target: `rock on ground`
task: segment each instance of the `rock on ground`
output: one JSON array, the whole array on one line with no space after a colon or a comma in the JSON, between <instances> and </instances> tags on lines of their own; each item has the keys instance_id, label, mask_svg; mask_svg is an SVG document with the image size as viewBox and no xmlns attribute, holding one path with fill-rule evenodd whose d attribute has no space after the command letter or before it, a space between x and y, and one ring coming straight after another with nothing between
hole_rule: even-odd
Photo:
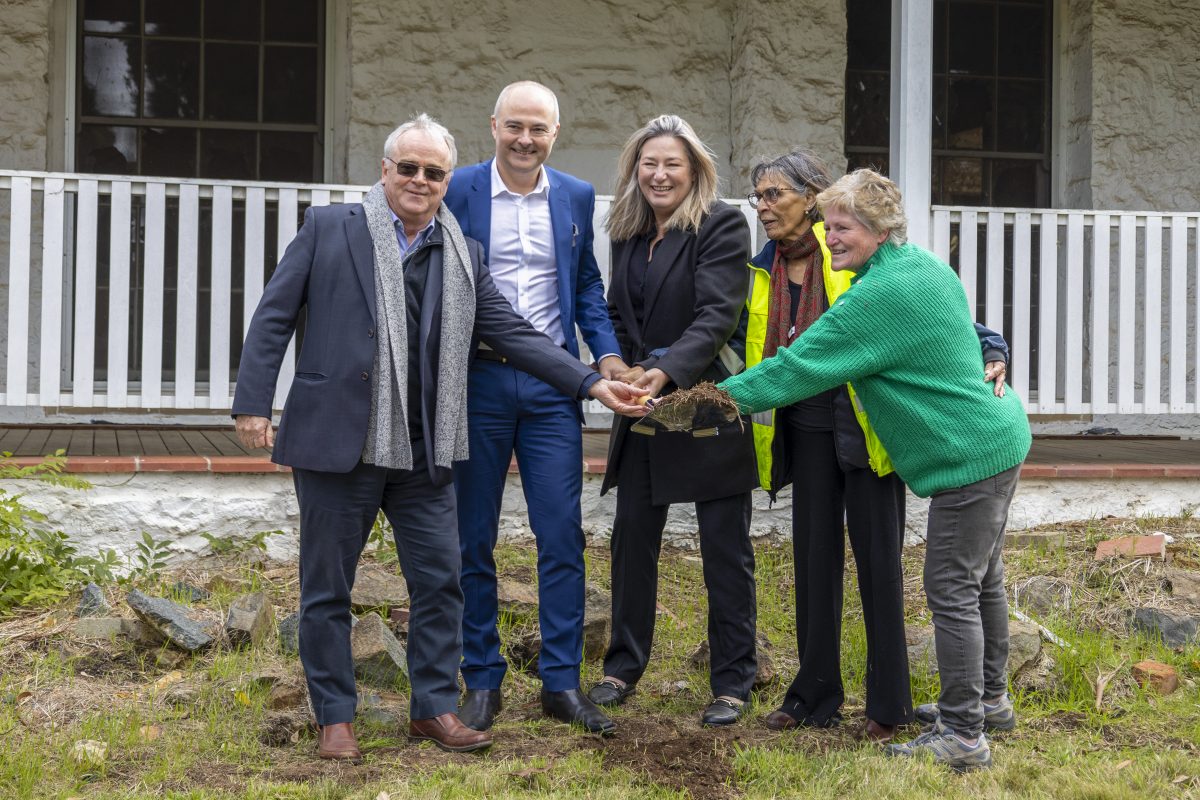
<instances>
[{"instance_id":1,"label":"rock on ground","mask_svg":"<svg viewBox=\"0 0 1200 800\"><path fill-rule=\"evenodd\" d=\"M403 647L377 613L372 612L362 617L351 630L351 645L356 676L365 682L385 686L393 686L396 680L406 675L406 655Z\"/></svg>"},{"instance_id":2,"label":"rock on ground","mask_svg":"<svg viewBox=\"0 0 1200 800\"><path fill-rule=\"evenodd\" d=\"M190 652L202 650L212 644L213 640L200 623L190 618L183 607L163 598L150 597L137 590L131 590L127 596L127 602L141 620L152 627L173 645Z\"/></svg>"},{"instance_id":3,"label":"rock on ground","mask_svg":"<svg viewBox=\"0 0 1200 800\"><path fill-rule=\"evenodd\" d=\"M102 589L94 583L90 583L85 586L75 615L81 618L106 615L111 609Z\"/></svg>"},{"instance_id":4,"label":"rock on ground","mask_svg":"<svg viewBox=\"0 0 1200 800\"><path fill-rule=\"evenodd\" d=\"M225 624L225 630L230 642L236 646L249 645L258 646L270 631L274 621L273 609L264 592L256 592L239 597L231 604Z\"/></svg>"},{"instance_id":5,"label":"rock on ground","mask_svg":"<svg viewBox=\"0 0 1200 800\"><path fill-rule=\"evenodd\" d=\"M351 594L351 606L359 610L408 606L409 598L406 581L398 574L392 570L365 562L360 562Z\"/></svg>"},{"instance_id":6,"label":"rock on ground","mask_svg":"<svg viewBox=\"0 0 1200 800\"><path fill-rule=\"evenodd\" d=\"M1179 647L1200 640L1200 617L1173 613L1154 608L1142 607L1132 611L1130 618L1130 630L1143 632L1154 638L1161 639L1168 647Z\"/></svg>"}]
</instances>

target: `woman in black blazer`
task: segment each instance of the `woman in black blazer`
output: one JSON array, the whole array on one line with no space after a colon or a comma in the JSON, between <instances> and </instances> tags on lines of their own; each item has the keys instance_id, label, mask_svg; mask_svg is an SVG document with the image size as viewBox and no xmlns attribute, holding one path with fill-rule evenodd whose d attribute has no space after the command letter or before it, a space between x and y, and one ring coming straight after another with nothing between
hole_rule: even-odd
<instances>
[{"instance_id":1,"label":"woman in black blazer","mask_svg":"<svg viewBox=\"0 0 1200 800\"><path fill-rule=\"evenodd\" d=\"M659 395L706 380L721 381L744 356L744 329L738 330L748 286L749 225L742 214L717 199L717 173L713 155L684 120L666 114L651 121L628 140L619 158L616 196L606 224L613 244L609 310L626 362L634 366L624 378ZM671 503L695 502L709 610L710 683L714 698L701 717L705 726L736 723L756 677L754 555L749 536L752 488L757 485L751 426L738 421L692 432L669 432L623 417L614 422L603 492L619 486L612 541L613 634L605 659L605 678L588 693L598 705L617 705L633 692L648 663L655 623L658 555Z\"/></svg>"}]
</instances>

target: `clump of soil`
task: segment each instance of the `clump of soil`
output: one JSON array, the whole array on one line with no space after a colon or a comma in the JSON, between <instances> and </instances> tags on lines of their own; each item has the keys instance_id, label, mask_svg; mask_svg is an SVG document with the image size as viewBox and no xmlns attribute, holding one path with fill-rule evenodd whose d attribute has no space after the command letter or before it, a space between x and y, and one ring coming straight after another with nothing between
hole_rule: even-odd
<instances>
[{"instance_id":1,"label":"clump of soil","mask_svg":"<svg viewBox=\"0 0 1200 800\"><path fill-rule=\"evenodd\" d=\"M741 419L738 405L729 395L711 382L704 381L688 389L680 389L654 401L647 418L670 431L691 431Z\"/></svg>"}]
</instances>

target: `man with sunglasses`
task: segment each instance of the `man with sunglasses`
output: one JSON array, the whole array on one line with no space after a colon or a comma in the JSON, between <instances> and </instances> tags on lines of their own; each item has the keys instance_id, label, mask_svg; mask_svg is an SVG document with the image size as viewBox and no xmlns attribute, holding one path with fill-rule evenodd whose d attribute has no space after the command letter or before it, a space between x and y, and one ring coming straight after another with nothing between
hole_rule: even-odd
<instances>
[{"instance_id":1,"label":"man with sunglasses","mask_svg":"<svg viewBox=\"0 0 1200 800\"><path fill-rule=\"evenodd\" d=\"M530 375L484 344L477 351L468 378L470 460L455 465L464 595L464 657L461 670L467 690L458 714L472 728L488 731L501 707L501 684L507 670L497 629L498 605L494 550L508 465L516 453L531 528L538 547L539 622L543 641L537 664L542 682L541 704L545 715L606 735L615 729L611 720L580 691L585 589L584 544L580 500L582 489L581 409L577 399ZM604 377L615 378L626 370L607 312L602 279L592 250L595 195L592 185L545 166L560 128L558 100L550 89L530 80L507 85L498 96L491 120L495 157L456 172L445 200L466 234L482 242L489 270L498 288L519 314L578 359L577 323Z\"/></svg>"},{"instance_id":2,"label":"man with sunglasses","mask_svg":"<svg viewBox=\"0 0 1200 800\"><path fill-rule=\"evenodd\" d=\"M480 243L466 238L442 202L455 159L454 137L428 116L422 115L394 130L385 144L380 181L360 203L311 208L268 283L245 338L233 411L239 436L247 448L274 447L272 460L292 468L300 510L300 654L319 731L319 757L355 760L361 757L352 726L357 700L350 642L350 593L359 556L380 509L391 522L400 565L411 595L407 663L411 689L409 737L430 740L447 751L470 751L489 747L492 736L463 726L456 715L463 599L451 463L468 457L466 410L467 371L474 336L564 393L597 398L618 412L639 412L632 403L639 390L601 379L517 315L495 287L484 265ZM279 367L301 311L307 312L303 343L277 437L272 434L270 417Z\"/></svg>"}]
</instances>

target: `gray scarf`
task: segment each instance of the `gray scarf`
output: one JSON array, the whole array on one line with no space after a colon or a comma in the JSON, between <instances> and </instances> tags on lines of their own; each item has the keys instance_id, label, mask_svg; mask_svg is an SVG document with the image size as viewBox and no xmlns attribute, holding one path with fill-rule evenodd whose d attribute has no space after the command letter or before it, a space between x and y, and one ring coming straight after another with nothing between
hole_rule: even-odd
<instances>
[{"instance_id":1,"label":"gray scarf","mask_svg":"<svg viewBox=\"0 0 1200 800\"><path fill-rule=\"evenodd\" d=\"M407 421L410 411L407 407L409 369L420 365L408 365L407 318L403 267L392 216L381 184L376 184L363 199L363 207L374 250L377 329L374 380L367 436L362 458L363 462L394 469L412 469L413 457ZM448 469L452 461L468 458L465 412L466 400L466 374L475 309L473 273L465 238L453 216L443 204L435 217L443 230L442 267L442 312L440 344L435 382L437 389L437 412L434 424L434 463Z\"/></svg>"}]
</instances>

